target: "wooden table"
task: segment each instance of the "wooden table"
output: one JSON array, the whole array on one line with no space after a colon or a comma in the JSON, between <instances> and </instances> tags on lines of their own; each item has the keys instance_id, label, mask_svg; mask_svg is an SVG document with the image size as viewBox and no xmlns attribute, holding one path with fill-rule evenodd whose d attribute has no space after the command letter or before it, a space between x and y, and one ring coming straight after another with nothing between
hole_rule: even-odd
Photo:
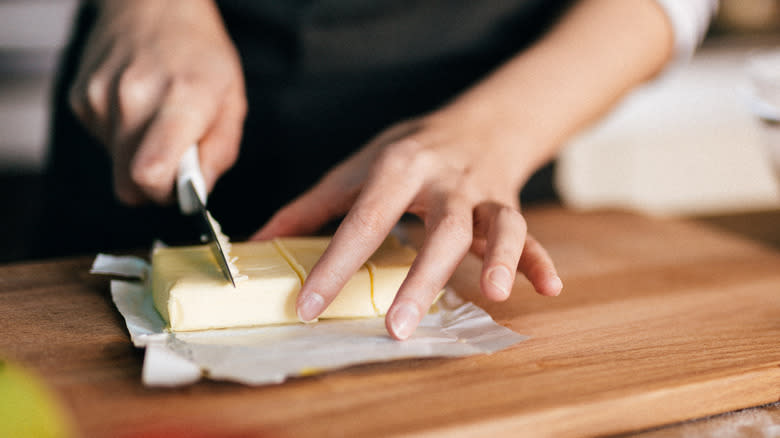
<instances>
[{"instance_id":1,"label":"wooden table","mask_svg":"<svg viewBox=\"0 0 780 438\"><path fill-rule=\"evenodd\" d=\"M63 399L86 437L112 437L169 430L200 430L208 436L260 436L271 437L408 435L427 436L568 436L634 433L691 419L773 402L780 400L780 250L701 223L653 219L620 212L577 213L553 206L526 211L531 230L554 256L565 284L563 295L554 299L535 296L526 281L518 281L511 299L505 304L487 303L479 297L476 279L479 263L466 259L453 279L454 288L489 311L498 322L532 338L497 354L456 359L409 360L357 367L318 376L296 379L279 386L257 387L207 381L179 389L153 389L142 386L140 376L143 352L132 347L122 320L110 300L107 280L87 274L91 259L79 258L0 266L0 352L38 371ZM685 426L676 426L665 430L665 436Z\"/></svg>"}]
</instances>

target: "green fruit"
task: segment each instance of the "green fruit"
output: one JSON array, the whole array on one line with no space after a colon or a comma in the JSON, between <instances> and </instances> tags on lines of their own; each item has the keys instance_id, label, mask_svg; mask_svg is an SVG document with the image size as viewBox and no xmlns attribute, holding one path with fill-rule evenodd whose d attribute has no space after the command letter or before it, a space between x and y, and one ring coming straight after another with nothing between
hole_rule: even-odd
<instances>
[{"instance_id":1,"label":"green fruit","mask_svg":"<svg viewBox=\"0 0 780 438\"><path fill-rule=\"evenodd\" d=\"M41 380L31 373L19 366L0 359L0 437L59 438L72 437L70 423L62 408Z\"/></svg>"}]
</instances>

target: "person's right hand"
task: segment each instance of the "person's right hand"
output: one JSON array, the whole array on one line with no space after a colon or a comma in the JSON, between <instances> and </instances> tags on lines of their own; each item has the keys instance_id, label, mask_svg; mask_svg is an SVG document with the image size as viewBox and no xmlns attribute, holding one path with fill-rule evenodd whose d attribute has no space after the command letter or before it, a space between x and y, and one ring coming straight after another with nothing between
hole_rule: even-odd
<instances>
[{"instance_id":1,"label":"person's right hand","mask_svg":"<svg viewBox=\"0 0 780 438\"><path fill-rule=\"evenodd\" d=\"M237 157L247 105L242 71L238 54L224 28L220 14L212 0L103 0L98 3L97 21L87 41L78 72L69 96L71 106L78 118L108 149L113 161L114 185L117 197L126 204L136 205L149 201L164 203L171 201L179 161L187 147L198 141L201 167L209 191L220 175L233 165Z\"/></svg>"}]
</instances>

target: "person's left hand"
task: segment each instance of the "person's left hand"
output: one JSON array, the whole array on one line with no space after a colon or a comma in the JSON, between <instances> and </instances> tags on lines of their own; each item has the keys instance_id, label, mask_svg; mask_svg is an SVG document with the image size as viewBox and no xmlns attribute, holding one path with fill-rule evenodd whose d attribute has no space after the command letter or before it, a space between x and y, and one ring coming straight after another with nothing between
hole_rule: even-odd
<instances>
[{"instance_id":1,"label":"person's left hand","mask_svg":"<svg viewBox=\"0 0 780 438\"><path fill-rule=\"evenodd\" d=\"M482 257L481 291L489 300L502 301L509 297L518 270L528 278L538 293L551 296L560 294L562 283L546 250L527 233L527 224L520 211L518 192L536 163L530 157L532 148L519 133L507 128L507 121L481 115L476 112L440 111L427 116L398 124L385 131L348 159L334 168L315 186L281 209L252 238L267 239L278 236L313 233L330 220L346 213L329 246L304 283L297 300L298 316L305 321L313 320L327 307L350 278L380 245L403 214L408 212L420 217L425 224L426 238L386 317L387 331L398 340L411 335L435 298L469 250Z\"/></svg>"}]
</instances>

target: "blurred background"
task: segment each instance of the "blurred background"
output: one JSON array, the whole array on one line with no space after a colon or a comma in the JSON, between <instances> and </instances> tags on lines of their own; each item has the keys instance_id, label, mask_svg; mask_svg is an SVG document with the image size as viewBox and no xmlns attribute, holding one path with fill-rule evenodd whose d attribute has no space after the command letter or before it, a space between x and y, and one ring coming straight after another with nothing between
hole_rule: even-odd
<instances>
[{"instance_id":1,"label":"blurred background","mask_svg":"<svg viewBox=\"0 0 780 438\"><path fill-rule=\"evenodd\" d=\"M40 177L46 158L46 140L48 121L49 95L60 52L67 41L71 20L79 0L0 0L0 262L17 260L26 258L26 244L34 232L34 219L38 214L40 206L38 202L42 188Z\"/></svg>"},{"instance_id":2,"label":"blurred background","mask_svg":"<svg viewBox=\"0 0 780 438\"><path fill-rule=\"evenodd\" d=\"M748 112L743 94L745 84L744 61L750 53L763 48L780 47L780 0L721 0L719 15L702 47L690 63L673 67L656 80L634 93L603 120L572 140L560 157L556 180L564 203L575 208L620 207L657 215L707 217L762 210L778 210L780 198L758 121ZM49 93L59 54L68 37L70 21L78 4L78 0L0 0L0 207L0 262L25 259L25 243L34 232L33 218L38 214L37 200L41 189L40 177L46 158Z\"/></svg>"},{"instance_id":3,"label":"blurred background","mask_svg":"<svg viewBox=\"0 0 780 438\"><path fill-rule=\"evenodd\" d=\"M660 215L714 215L732 212L774 208L780 205L779 183L775 179L761 122L750 113L747 101L749 82L745 62L753 54L773 49L780 50L780 0L721 0L719 12L703 44L689 63L672 66L660 77L630 95L609 116L574 139L561 156L557 182L561 195L568 204L584 208L607 206L626 207Z\"/></svg>"}]
</instances>

